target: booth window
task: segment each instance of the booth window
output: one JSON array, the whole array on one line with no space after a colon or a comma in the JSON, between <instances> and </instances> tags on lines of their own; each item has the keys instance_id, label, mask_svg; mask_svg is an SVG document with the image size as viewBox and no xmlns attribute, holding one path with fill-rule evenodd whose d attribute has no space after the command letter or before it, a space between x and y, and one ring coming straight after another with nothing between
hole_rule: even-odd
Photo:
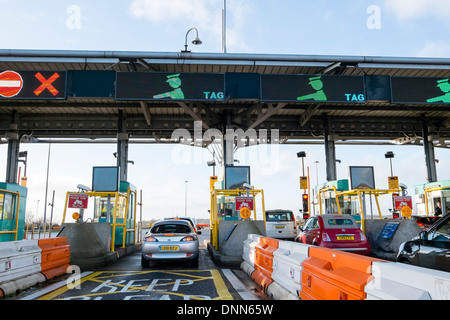
<instances>
[{"instance_id":1,"label":"booth window","mask_svg":"<svg viewBox=\"0 0 450 320\"><path fill-rule=\"evenodd\" d=\"M0 219L3 220L13 220L14 218L14 195L6 193L0 193Z\"/></svg>"}]
</instances>

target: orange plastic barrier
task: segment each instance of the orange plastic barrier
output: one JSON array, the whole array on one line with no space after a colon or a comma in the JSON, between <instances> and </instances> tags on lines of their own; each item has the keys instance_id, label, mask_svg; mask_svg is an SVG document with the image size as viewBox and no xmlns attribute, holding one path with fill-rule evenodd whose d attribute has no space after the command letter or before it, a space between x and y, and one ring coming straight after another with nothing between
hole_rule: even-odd
<instances>
[{"instance_id":1,"label":"orange plastic barrier","mask_svg":"<svg viewBox=\"0 0 450 320\"><path fill-rule=\"evenodd\" d=\"M41 258L41 273L45 276L47 280L51 279L57 276L65 274L69 266L70 260L70 246L67 242L67 237L55 237L57 238L39 239L38 242L38 246L42 249Z\"/></svg>"},{"instance_id":2,"label":"orange plastic barrier","mask_svg":"<svg viewBox=\"0 0 450 320\"><path fill-rule=\"evenodd\" d=\"M258 243L255 247L255 259L254 264L255 270L252 274L251 277L255 282L259 284L264 291L266 291L268 286L273 282L272 275L273 269L273 265L274 251L278 249L279 244L279 240L267 237L260 237Z\"/></svg>"},{"instance_id":3,"label":"orange plastic barrier","mask_svg":"<svg viewBox=\"0 0 450 320\"><path fill-rule=\"evenodd\" d=\"M303 300L362 300L366 298L366 294L364 291L365 285L373 279L371 267L373 262L382 260L356 254L318 247L311 247L309 250L309 258L305 259L302 264L303 268L302 275L302 289L299 296Z\"/></svg>"}]
</instances>

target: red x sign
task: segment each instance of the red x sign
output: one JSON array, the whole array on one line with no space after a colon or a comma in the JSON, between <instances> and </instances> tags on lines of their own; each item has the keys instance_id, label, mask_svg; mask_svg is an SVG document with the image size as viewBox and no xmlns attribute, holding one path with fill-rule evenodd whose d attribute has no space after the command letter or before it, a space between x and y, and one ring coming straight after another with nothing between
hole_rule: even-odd
<instances>
[{"instance_id":1,"label":"red x sign","mask_svg":"<svg viewBox=\"0 0 450 320\"><path fill-rule=\"evenodd\" d=\"M58 77L59 79L59 75L58 73L54 73L49 79L45 79L39 72L34 76L42 83L34 92L35 95L38 96L46 89L48 89L55 97L58 93L58 89L57 91L52 84Z\"/></svg>"}]
</instances>

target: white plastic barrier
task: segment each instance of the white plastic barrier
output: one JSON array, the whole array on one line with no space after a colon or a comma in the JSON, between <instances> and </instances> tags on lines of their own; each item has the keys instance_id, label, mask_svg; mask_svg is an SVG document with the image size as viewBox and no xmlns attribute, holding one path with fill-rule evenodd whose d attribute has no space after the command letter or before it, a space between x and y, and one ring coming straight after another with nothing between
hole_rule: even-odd
<instances>
[{"instance_id":1,"label":"white plastic barrier","mask_svg":"<svg viewBox=\"0 0 450 320\"><path fill-rule=\"evenodd\" d=\"M285 288L295 296L298 297L301 290L302 268L302 262L308 258L309 245L294 242L284 241L279 241L279 248L274 252L273 269L272 277L275 282Z\"/></svg>"},{"instance_id":2,"label":"white plastic barrier","mask_svg":"<svg viewBox=\"0 0 450 320\"><path fill-rule=\"evenodd\" d=\"M0 242L0 288L6 296L7 295L13 292L17 286L19 289L23 287L22 283L34 282L34 284L41 281L41 276L36 277L35 275L40 273L41 269L41 250L38 245L38 240L23 240L19 241Z\"/></svg>"},{"instance_id":3,"label":"white plastic barrier","mask_svg":"<svg viewBox=\"0 0 450 320\"><path fill-rule=\"evenodd\" d=\"M367 295L367 300L450 300L450 273L446 272L399 263L389 262L374 262L372 265L372 274L375 278L365 286L365 291Z\"/></svg>"},{"instance_id":4,"label":"white plastic barrier","mask_svg":"<svg viewBox=\"0 0 450 320\"><path fill-rule=\"evenodd\" d=\"M264 236L253 234L249 234L247 238L244 242L243 253L243 258L250 266L254 267L255 256L256 246L259 242L259 239Z\"/></svg>"}]
</instances>

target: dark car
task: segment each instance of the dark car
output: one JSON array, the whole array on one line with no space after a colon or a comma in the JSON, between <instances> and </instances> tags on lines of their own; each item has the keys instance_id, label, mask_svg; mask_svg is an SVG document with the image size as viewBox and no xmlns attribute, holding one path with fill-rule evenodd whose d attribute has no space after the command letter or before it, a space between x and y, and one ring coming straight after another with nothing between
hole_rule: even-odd
<instances>
[{"instance_id":1,"label":"dark car","mask_svg":"<svg viewBox=\"0 0 450 320\"><path fill-rule=\"evenodd\" d=\"M399 262L406 263L418 266L450 272L450 214L447 214L435 222L428 230L420 232L417 237L405 242L400 245L396 261Z\"/></svg>"},{"instance_id":2,"label":"dark car","mask_svg":"<svg viewBox=\"0 0 450 320\"><path fill-rule=\"evenodd\" d=\"M435 222L441 218L440 216L417 216L413 215L410 219L416 221L420 228L425 231L429 229Z\"/></svg>"}]
</instances>

